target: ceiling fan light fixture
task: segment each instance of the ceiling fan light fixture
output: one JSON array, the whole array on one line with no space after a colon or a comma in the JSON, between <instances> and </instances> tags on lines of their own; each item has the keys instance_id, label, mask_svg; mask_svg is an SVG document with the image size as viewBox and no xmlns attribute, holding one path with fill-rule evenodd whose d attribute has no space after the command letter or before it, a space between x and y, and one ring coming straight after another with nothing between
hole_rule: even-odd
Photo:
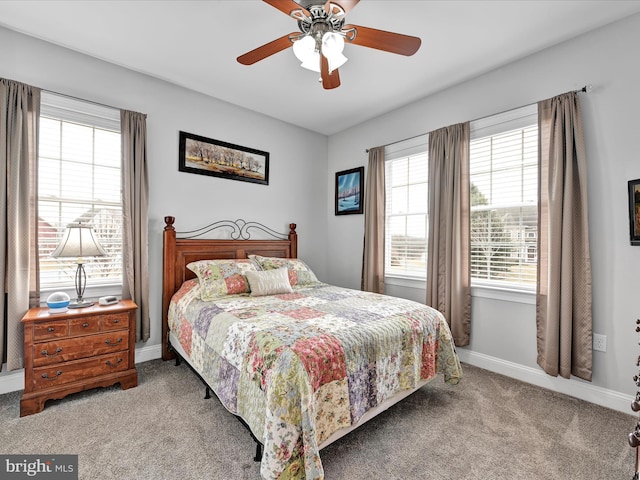
<instances>
[{"instance_id":1,"label":"ceiling fan light fixture","mask_svg":"<svg viewBox=\"0 0 640 480\"><path fill-rule=\"evenodd\" d=\"M318 52L314 52L314 54L308 58L308 59L301 63L301 66L306 69L316 72L320 73L320 55Z\"/></svg>"},{"instance_id":2,"label":"ceiling fan light fixture","mask_svg":"<svg viewBox=\"0 0 640 480\"><path fill-rule=\"evenodd\" d=\"M316 52L316 42L311 36L307 35L296 41L293 44L293 51L296 57L303 63L311 59Z\"/></svg>"},{"instance_id":3,"label":"ceiling fan light fixture","mask_svg":"<svg viewBox=\"0 0 640 480\"><path fill-rule=\"evenodd\" d=\"M344 47L344 38L338 33L330 31L325 33L322 37L322 50L323 54L329 58L331 55L338 54L342 54Z\"/></svg>"},{"instance_id":4,"label":"ceiling fan light fixture","mask_svg":"<svg viewBox=\"0 0 640 480\"><path fill-rule=\"evenodd\" d=\"M293 50L295 55L300 62L302 67L316 72L320 72L320 55L316 47L316 42L310 35L306 35L293 43Z\"/></svg>"},{"instance_id":5,"label":"ceiling fan light fixture","mask_svg":"<svg viewBox=\"0 0 640 480\"><path fill-rule=\"evenodd\" d=\"M262 0L297 21L299 32L294 32L276 39L237 57L239 64L250 65L291 47L304 68L321 73L321 82L324 89L329 90L339 87L341 83L338 69L348 60L343 54L345 40L352 44L407 56L415 55L421 44L420 38L357 25L345 24L345 17L361 0Z\"/></svg>"},{"instance_id":6,"label":"ceiling fan light fixture","mask_svg":"<svg viewBox=\"0 0 640 480\"><path fill-rule=\"evenodd\" d=\"M321 50L323 55L328 59L329 65L329 70L332 71L341 67L348 60L346 56L343 55L344 45L344 40L343 36L335 32L326 32L323 36Z\"/></svg>"}]
</instances>

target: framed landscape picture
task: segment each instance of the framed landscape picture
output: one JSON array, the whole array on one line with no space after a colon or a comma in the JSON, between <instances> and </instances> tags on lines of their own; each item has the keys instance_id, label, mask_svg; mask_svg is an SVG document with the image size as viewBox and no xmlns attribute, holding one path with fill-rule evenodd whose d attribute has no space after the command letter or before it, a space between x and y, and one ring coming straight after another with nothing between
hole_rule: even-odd
<instances>
[{"instance_id":1,"label":"framed landscape picture","mask_svg":"<svg viewBox=\"0 0 640 480\"><path fill-rule=\"evenodd\" d=\"M335 180L335 215L359 214L363 214L364 176L364 167L358 167L353 169L337 172Z\"/></svg>"},{"instance_id":2,"label":"framed landscape picture","mask_svg":"<svg viewBox=\"0 0 640 480\"><path fill-rule=\"evenodd\" d=\"M267 185L269 178L269 153L262 151L180 131L179 136L179 171Z\"/></svg>"},{"instance_id":3,"label":"framed landscape picture","mask_svg":"<svg viewBox=\"0 0 640 480\"><path fill-rule=\"evenodd\" d=\"M629 209L630 233L630 241L631 245L640 246L640 179L628 181Z\"/></svg>"}]
</instances>

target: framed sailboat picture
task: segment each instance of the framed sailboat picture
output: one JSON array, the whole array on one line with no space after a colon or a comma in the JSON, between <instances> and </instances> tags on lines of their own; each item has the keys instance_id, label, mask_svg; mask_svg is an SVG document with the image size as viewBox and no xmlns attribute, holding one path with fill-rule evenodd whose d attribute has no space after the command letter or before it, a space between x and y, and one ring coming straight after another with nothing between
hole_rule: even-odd
<instances>
[{"instance_id":1,"label":"framed sailboat picture","mask_svg":"<svg viewBox=\"0 0 640 480\"><path fill-rule=\"evenodd\" d=\"M341 171L336 173L335 188L335 215L363 214L364 176L364 167L358 167L348 170Z\"/></svg>"}]
</instances>

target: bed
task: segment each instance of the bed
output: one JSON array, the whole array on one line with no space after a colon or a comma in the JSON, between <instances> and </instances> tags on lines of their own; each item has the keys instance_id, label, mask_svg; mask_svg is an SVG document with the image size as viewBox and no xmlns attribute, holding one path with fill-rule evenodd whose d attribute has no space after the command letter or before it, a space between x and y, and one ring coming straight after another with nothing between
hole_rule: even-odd
<instances>
[{"instance_id":1,"label":"bed","mask_svg":"<svg viewBox=\"0 0 640 480\"><path fill-rule=\"evenodd\" d=\"M446 383L458 384L462 371L449 328L441 313L425 305L398 298L332 286L319 281L311 269L297 255L296 224L290 224L290 233L282 235L258 223L240 220L216 222L202 229L176 234L174 217L165 217L163 256L163 359L183 358L214 393L225 407L248 427L261 450L261 476L266 479L279 478L324 479L320 450L420 388L441 373ZM230 238L201 238L222 227ZM251 239L253 230L268 239Z\"/></svg>"}]
</instances>

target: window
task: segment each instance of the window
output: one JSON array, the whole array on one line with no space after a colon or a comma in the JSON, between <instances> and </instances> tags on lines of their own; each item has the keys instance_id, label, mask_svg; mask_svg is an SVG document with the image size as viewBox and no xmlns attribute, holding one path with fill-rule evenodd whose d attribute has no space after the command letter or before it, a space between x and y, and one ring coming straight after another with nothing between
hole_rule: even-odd
<instances>
[{"instance_id":1,"label":"window","mask_svg":"<svg viewBox=\"0 0 640 480\"><path fill-rule=\"evenodd\" d=\"M473 284L480 284L529 289L536 286L537 263L538 153L537 105L533 105L471 123L470 164L471 234L471 275Z\"/></svg>"},{"instance_id":2,"label":"window","mask_svg":"<svg viewBox=\"0 0 640 480\"><path fill-rule=\"evenodd\" d=\"M79 222L90 224L108 256L84 258L87 277L87 287L108 285L117 286L122 284L122 216L120 115L118 110L42 91L39 143L38 192L40 282L42 292L68 288L74 286L77 258L53 258L49 256L58 244L67 224Z\"/></svg>"},{"instance_id":3,"label":"window","mask_svg":"<svg viewBox=\"0 0 640 480\"><path fill-rule=\"evenodd\" d=\"M385 217L385 276L395 276L422 279L426 279L428 212L428 168L427 135L385 147L385 192L386 196Z\"/></svg>"}]
</instances>

